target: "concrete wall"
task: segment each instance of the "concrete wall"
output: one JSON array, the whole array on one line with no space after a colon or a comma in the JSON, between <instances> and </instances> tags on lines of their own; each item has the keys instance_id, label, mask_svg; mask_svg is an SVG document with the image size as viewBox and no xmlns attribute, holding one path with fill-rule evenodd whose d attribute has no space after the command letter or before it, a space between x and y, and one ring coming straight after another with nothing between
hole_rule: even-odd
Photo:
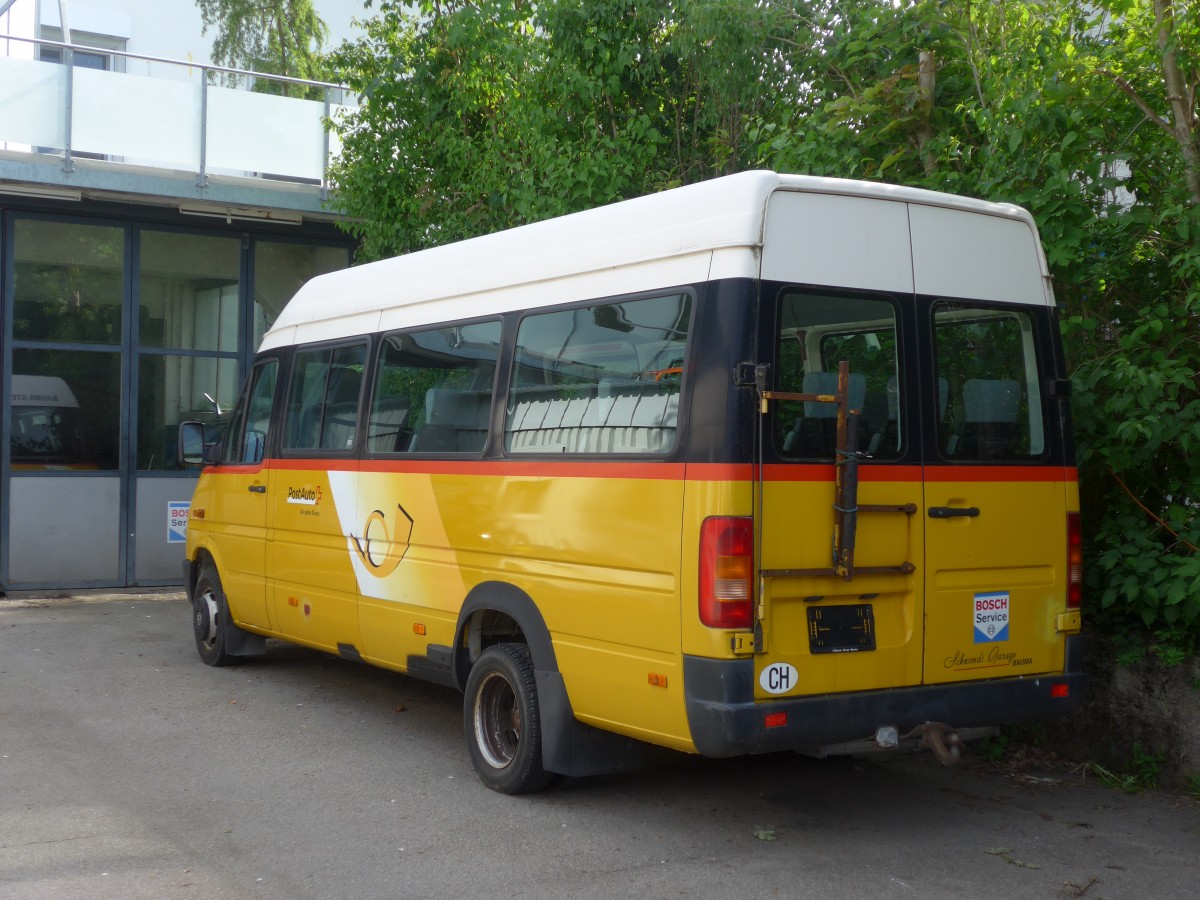
<instances>
[{"instance_id":1,"label":"concrete wall","mask_svg":"<svg viewBox=\"0 0 1200 900\"><path fill-rule=\"evenodd\" d=\"M1092 638L1085 644L1085 668L1089 677L1087 702L1079 712L1046 728L1044 746L1074 760L1099 762L1118 774L1133 770L1135 746L1145 755L1161 757L1161 785L1187 788L1189 779L1200 776L1200 657L1193 657L1176 666L1165 666L1153 657L1131 665L1117 665L1115 648L1107 642Z\"/></svg>"}]
</instances>

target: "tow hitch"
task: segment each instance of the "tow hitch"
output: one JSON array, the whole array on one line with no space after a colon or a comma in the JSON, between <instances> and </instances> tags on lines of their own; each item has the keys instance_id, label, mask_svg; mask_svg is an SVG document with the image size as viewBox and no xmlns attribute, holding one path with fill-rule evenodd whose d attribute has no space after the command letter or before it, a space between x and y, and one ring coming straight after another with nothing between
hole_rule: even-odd
<instances>
[{"instance_id":1,"label":"tow hitch","mask_svg":"<svg viewBox=\"0 0 1200 900\"><path fill-rule=\"evenodd\" d=\"M798 752L821 758L840 755L862 755L901 750L930 750L945 766L953 765L960 760L962 744L968 742L998 735L1000 728L993 726L954 729L945 723L929 722L918 726L902 736L895 726L887 725L878 727L873 738L827 745Z\"/></svg>"}]
</instances>

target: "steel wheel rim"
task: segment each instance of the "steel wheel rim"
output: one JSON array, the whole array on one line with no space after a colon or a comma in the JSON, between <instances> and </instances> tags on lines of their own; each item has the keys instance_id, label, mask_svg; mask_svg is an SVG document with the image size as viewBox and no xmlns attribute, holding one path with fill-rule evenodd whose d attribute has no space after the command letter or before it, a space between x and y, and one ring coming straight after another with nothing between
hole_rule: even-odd
<instances>
[{"instance_id":1,"label":"steel wheel rim","mask_svg":"<svg viewBox=\"0 0 1200 900\"><path fill-rule=\"evenodd\" d=\"M205 647L210 649L214 647L217 639L219 606L211 590L206 590L197 598L194 614L194 626L196 637Z\"/></svg>"},{"instance_id":2,"label":"steel wheel rim","mask_svg":"<svg viewBox=\"0 0 1200 900\"><path fill-rule=\"evenodd\" d=\"M520 746L521 734L521 713L516 694L510 682L499 673L489 673L484 679L477 690L474 708L474 727L477 746L489 766L501 770L511 764Z\"/></svg>"}]
</instances>

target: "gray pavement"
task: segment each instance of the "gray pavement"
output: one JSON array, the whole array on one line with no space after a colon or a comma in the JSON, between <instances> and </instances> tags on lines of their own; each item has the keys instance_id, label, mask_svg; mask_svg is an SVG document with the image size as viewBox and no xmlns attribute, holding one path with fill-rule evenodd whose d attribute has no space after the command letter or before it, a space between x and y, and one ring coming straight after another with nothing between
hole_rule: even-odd
<instances>
[{"instance_id":1,"label":"gray pavement","mask_svg":"<svg viewBox=\"0 0 1200 900\"><path fill-rule=\"evenodd\" d=\"M25 595L0 601L0 898L119 898L662 897L1193 898L1200 873L1200 803L1179 793L1117 793L1081 771L997 767L976 757L947 770L926 755L880 760L810 760L790 755L720 761L669 754L643 772L568 782L535 797L509 798L487 791L472 773L461 727L461 698L453 691L272 641L267 658L229 669L208 669L196 657L183 596L121 593L54 599Z\"/></svg>"}]
</instances>

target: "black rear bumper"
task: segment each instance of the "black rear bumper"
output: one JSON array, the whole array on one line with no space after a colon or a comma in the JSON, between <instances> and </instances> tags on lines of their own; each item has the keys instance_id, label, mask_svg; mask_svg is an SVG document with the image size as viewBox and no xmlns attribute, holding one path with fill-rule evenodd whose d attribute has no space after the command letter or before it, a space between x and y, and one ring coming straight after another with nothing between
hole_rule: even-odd
<instances>
[{"instance_id":1,"label":"black rear bumper","mask_svg":"<svg viewBox=\"0 0 1200 900\"><path fill-rule=\"evenodd\" d=\"M1059 675L1034 676L761 701L754 701L754 665L752 659L722 660L684 656L684 672L687 712L693 743L703 756L723 757L788 750L812 750L825 745L873 737L879 726L892 725L901 735L926 722L942 722L953 728L1000 725L1063 716L1082 704L1086 679L1078 670ZM765 715L786 713L786 723L766 728ZM1052 687L1065 684L1068 696L1052 696ZM1077 638L1071 638L1068 659L1077 658Z\"/></svg>"}]
</instances>

